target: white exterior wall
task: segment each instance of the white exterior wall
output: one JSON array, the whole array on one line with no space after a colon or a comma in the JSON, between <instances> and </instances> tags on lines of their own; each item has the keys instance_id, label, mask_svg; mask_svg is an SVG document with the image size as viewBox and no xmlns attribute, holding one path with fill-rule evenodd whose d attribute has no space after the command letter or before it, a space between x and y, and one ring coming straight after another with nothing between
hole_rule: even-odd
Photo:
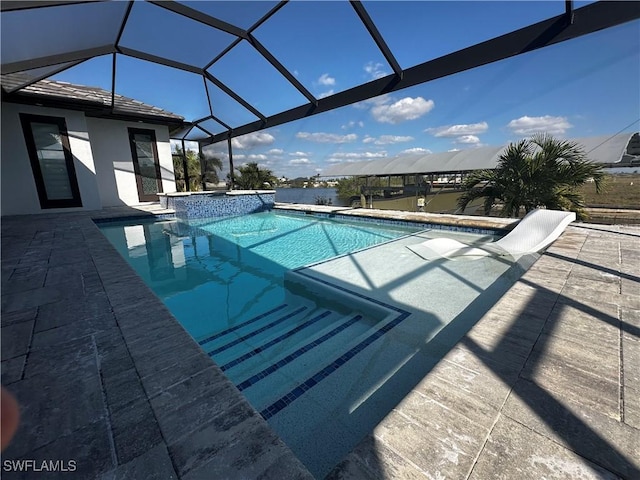
<instances>
[{"instance_id":1,"label":"white exterior wall","mask_svg":"<svg viewBox=\"0 0 640 480\"><path fill-rule=\"evenodd\" d=\"M162 179L163 193L171 193L176 191L169 133L166 126L135 122L126 122L115 120L92 118L86 119L96 167L100 199L103 206L131 205L140 204L138 194L129 139L128 128L155 130L156 141Z\"/></svg>"},{"instance_id":2,"label":"white exterior wall","mask_svg":"<svg viewBox=\"0 0 640 480\"><path fill-rule=\"evenodd\" d=\"M1 122L1 155L0 159L1 169L1 215L26 214L100 209L101 205L97 186L95 165L88 137L86 120L83 112L8 103L2 103ZM65 118L74 165L83 207L50 209L42 209L39 202L37 190L28 154L19 114L24 113Z\"/></svg>"},{"instance_id":3,"label":"white exterior wall","mask_svg":"<svg viewBox=\"0 0 640 480\"><path fill-rule=\"evenodd\" d=\"M168 127L135 122L127 122L85 117L84 112L2 102L1 112L1 154L0 158L1 198L0 209L1 215L65 212L83 210L94 210L109 206L139 204L131 151L129 145L128 128L155 130L159 160L161 168L163 191L169 193L176 191ZM21 113L65 118L82 203L82 207L49 209L41 208L20 119Z\"/></svg>"}]
</instances>

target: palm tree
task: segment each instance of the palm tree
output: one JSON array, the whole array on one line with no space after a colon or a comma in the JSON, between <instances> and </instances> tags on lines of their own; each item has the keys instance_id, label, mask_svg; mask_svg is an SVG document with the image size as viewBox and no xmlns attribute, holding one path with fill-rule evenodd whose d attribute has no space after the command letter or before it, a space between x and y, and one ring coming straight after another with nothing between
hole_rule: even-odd
<instances>
[{"instance_id":1,"label":"palm tree","mask_svg":"<svg viewBox=\"0 0 640 480\"><path fill-rule=\"evenodd\" d=\"M591 179L595 182L596 192L600 193L604 187L605 173L601 166L591 163L587 158L583 148L574 142L557 139L547 134L538 134L529 139L525 139L509 145L499 158L497 166L494 170L479 170L472 173L464 180L462 185L465 191L458 200L458 205L462 210L472 201L479 198L484 198L484 212L488 215L497 199L502 202L501 216L510 217L518 217L522 208L527 213L536 208L542 207L552 209L573 211L581 221L587 218L583 197L578 188Z\"/></svg>"},{"instance_id":2,"label":"palm tree","mask_svg":"<svg viewBox=\"0 0 640 480\"><path fill-rule=\"evenodd\" d=\"M252 162L237 168L239 174L235 176L234 182L238 188L247 190L260 189L272 186L276 180L271 171L271 170L260 168L256 162Z\"/></svg>"},{"instance_id":3,"label":"palm tree","mask_svg":"<svg viewBox=\"0 0 640 480\"><path fill-rule=\"evenodd\" d=\"M178 146L175 154L173 154L174 173L176 180L177 191L184 191L188 189L185 185L184 159L186 158L187 174L189 178L188 191L200 191L208 184L213 184L217 185L219 182L219 176L218 172L223 168L222 160L216 157L206 156L193 150L189 149L183 154L182 148Z\"/></svg>"},{"instance_id":4,"label":"palm tree","mask_svg":"<svg viewBox=\"0 0 640 480\"><path fill-rule=\"evenodd\" d=\"M206 184L212 184L216 185L220 182L219 173L222 170L223 166L222 160L220 158L211 156L201 155L200 160L201 160L203 176L203 182L206 187Z\"/></svg>"}]
</instances>

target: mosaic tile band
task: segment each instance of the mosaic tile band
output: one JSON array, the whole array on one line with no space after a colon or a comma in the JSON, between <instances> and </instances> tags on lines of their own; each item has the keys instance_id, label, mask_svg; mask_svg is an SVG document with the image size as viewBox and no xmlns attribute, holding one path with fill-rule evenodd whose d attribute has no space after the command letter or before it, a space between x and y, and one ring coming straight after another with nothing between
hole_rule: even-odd
<instances>
[{"instance_id":1,"label":"mosaic tile band","mask_svg":"<svg viewBox=\"0 0 640 480\"><path fill-rule=\"evenodd\" d=\"M176 218L185 220L235 216L271 210L275 203L275 193L268 192L226 193L217 193L203 193L190 195L168 196L160 196L161 207L175 210Z\"/></svg>"}]
</instances>

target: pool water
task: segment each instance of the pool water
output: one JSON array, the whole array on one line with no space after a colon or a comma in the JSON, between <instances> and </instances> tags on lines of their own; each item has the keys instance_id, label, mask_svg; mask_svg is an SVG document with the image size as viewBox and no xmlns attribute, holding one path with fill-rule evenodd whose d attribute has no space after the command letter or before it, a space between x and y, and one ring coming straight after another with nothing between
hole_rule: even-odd
<instances>
[{"instance_id":1,"label":"pool water","mask_svg":"<svg viewBox=\"0 0 640 480\"><path fill-rule=\"evenodd\" d=\"M323 478L413 387L470 326L523 272L505 258L438 264L432 267L411 257L395 257L396 267L403 261L416 265L423 272L404 281L424 293L427 308L391 307L383 312L335 305L335 298L300 298L285 289L284 278L289 270L318 262L315 268L328 269L359 265L358 255L376 259L380 249L393 250L418 241L412 235L461 235L439 231L416 233L423 228L398 227L361 222L347 223L320 217L269 212L189 224L173 221L128 225L100 226L106 236L210 356L316 477ZM384 276L393 276L393 268L383 265L382 271L365 273L374 284L382 285ZM325 263L321 261L356 251L360 252ZM466 240L487 238L466 234Z\"/></svg>"},{"instance_id":2,"label":"pool water","mask_svg":"<svg viewBox=\"0 0 640 480\"><path fill-rule=\"evenodd\" d=\"M290 215L264 212L250 215L188 224L177 221L168 221L135 225L107 224L100 227L103 233L143 279L165 303L174 315L194 338L198 339L230 327L262 313L283 303L285 295L283 285L284 273L288 270L371 246L418 231L419 228L383 226L361 222L346 223L315 216Z\"/></svg>"}]
</instances>

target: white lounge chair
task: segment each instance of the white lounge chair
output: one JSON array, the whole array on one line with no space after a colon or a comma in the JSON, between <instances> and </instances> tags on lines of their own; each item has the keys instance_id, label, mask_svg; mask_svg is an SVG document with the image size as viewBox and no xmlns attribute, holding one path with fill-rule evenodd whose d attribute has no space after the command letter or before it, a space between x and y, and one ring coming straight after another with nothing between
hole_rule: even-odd
<instances>
[{"instance_id":1,"label":"white lounge chair","mask_svg":"<svg viewBox=\"0 0 640 480\"><path fill-rule=\"evenodd\" d=\"M576 219L575 212L570 212L541 209L537 209L527 214L516 226L512 231L498 241L485 244L472 246L453 239L445 238L430 239L419 244L406 246L423 259L430 260L441 258L501 256L509 255L515 258L525 254L538 252L545 248L558 238L569 224Z\"/></svg>"}]
</instances>

